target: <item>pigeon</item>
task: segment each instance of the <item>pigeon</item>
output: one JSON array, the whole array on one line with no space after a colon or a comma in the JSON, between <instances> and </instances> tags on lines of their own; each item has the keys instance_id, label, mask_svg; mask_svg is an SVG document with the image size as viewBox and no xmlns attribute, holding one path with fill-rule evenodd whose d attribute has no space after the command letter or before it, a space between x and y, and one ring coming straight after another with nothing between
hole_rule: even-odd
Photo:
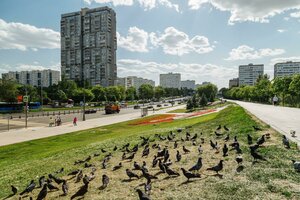
<instances>
[{"instance_id":1,"label":"pigeon","mask_svg":"<svg viewBox=\"0 0 300 200\"><path fill-rule=\"evenodd\" d=\"M137 152L138 150L138 144L134 146L132 150L132 152Z\"/></svg>"},{"instance_id":2,"label":"pigeon","mask_svg":"<svg viewBox=\"0 0 300 200\"><path fill-rule=\"evenodd\" d=\"M64 172L64 168L63 168L59 169L59 170L54 173L57 174Z\"/></svg>"},{"instance_id":3,"label":"pigeon","mask_svg":"<svg viewBox=\"0 0 300 200\"><path fill-rule=\"evenodd\" d=\"M76 181L76 183L80 182L83 177L83 173L81 169L77 175L75 183Z\"/></svg>"},{"instance_id":4,"label":"pigeon","mask_svg":"<svg viewBox=\"0 0 300 200\"><path fill-rule=\"evenodd\" d=\"M226 144L225 143L222 149L223 153L223 157L229 156L228 155L228 148Z\"/></svg>"},{"instance_id":5,"label":"pigeon","mask_svg":"<svg viewBox=\"0 0 300 200\"><path fill-rule=\"evenodd\" d=\"M67 174L69 176L73 175L77 175L80 171L78 168L77 170L75 170Z\"/></svg>"},{"instance_id":6,"label":"pigeon","mask_svg":"<svg viewBox=\"0 0 300 200\"><path fill-rule=\"evenodd\" d=\"M18 190L15 186L11 185L11 190L13 193L13 195L17 194Z\"/></svg>"},{"instance_id":7,"label":"pigeon","mask_svg":"<svg viewBox=\"0 0 300 200\"><path fill-rule=\"evenodd\" d=\"M230 138L229 134L227 134L227 135L224 139L225 142L228 142Z\"/></svg>"},{"instance_id":8,"label":"pigeon","mask_svg":"<svg viewBox=\"0 0 300 200\"><path fill-rule=\"evenodd\" d=\"M242 151L240 147L240 144L237 142L235 146L233 147L236 151L237 154L242 154Z\"/></svg>"},{"instance_id":9,"label":"pigeon","mask_svg":"<svg viewBox=\"0 0 300 200\"><path fill-rule=\"evenodd\" d=\"M62 190L64 194L62 195L65 196L69 193L68 192L69 188L66 180L65 179L62 185Z\"/></svg>"},{"instance_id":10,"label":"pigeon","mask_svg":"<svg viewBox=\"0 0 300 200\"><path fill-rule=\"evenodd\" d=\"M107 151L106 150L102 148L101 151L102 153L106 153Z\"/></svg>"},{"instance_id":11,"label":"pigeon","mask_svg":"<svg viewBox=\"0 0 300 200\"><path fill-rule=\"evenodd\" d=\"M124 160L126 159L126 153L124 152L121 159Z\"/></svg>"},{"instance_id":12,"label":"pigeon","mask_svg":"<svg viewBox=\"0 0 300 200\"><path fill-rule=\"evenodd\" d=\"M162 173L165 173L165 171L166 173L165 168L161 160L157 160L159 161L159 167Z\"/></svg>"},{"instance_id":13,"label":"pigeon","mask_svg":"<svg viewBox=\"0 0 300 200\"><path fill-rule=\"evenodd\" d=\"M253 127L255 131L262 131L262 129L261 128L256 126L251 126Z\"/></svg>"},{"instance_id":14,"label":"pigeon","mask_svg":"<svg viewBox=\"0 0 300 200\"><path fill-rule=\"evenodd\" d=\"M201 142L201 144L204 144L205 142L204 138L200 138Z\"/></svg>"},{"instance_id":15,"label":"pigeon","mask_svg":"<svg viewBox=\"0 0 300 200\"><path fill-rule=\"evenodd\" d=\"M100 153L94 153L94 157L96 157L100 156Z\"/></svg>"},{"instance_id":16,"label":"pigeon","mask_svg":"<svg viewBox=\"0 0 300 200\"><path fill-rule=\"evenodd\" d=\"M147 179L147 181L144 185L145 193L149 195L150 195L151 190L152 188L151 179Z\"/></svg>"},{"instance_id":17,"label":"pigeon","mask_svg":"<svg viewBox=\"0 0 300 200\"><path fill-rule=\"evenodd\" d=\"M142 153L142 157L147 157L148 156L150 152L150 148L148 147L144 149Z\"/></svg>"},{"instance_id":18,"label":"pigeon","mask_svg":"<svg viewBox=\"0 0 300 200\"><path fill-rule=\"evenodd\" d=\"M298 161L292 160L293 165L295 170L298 172L300 172L300 161Z\"/></svg>"},{"instance_id":19,"label":"pigeon","mask_svg":"<svg viewBox=\"0 0 300 200\"><path fill-rule=\"evenodd\" d=\"M238 164L238 165L242 163L243 161L243 159L241 155L240 155L235 158L237 159L235 159Z\"/></svg>"},{"instance_id":20,"label":"pigeon","mask_svg":"<svg viewBox=\"0 0 300 200\"><path fill-rule=\"evenodd\" d=\"M176 161L179 162L181 160L182 156L178 150L177 149L176 157Z\"/></svg>"},{"instance_id":21,"label":"pigeon","mask_svg":"<svg viewBox=\"0 0 300 200\"><path fill-rule=\"evenodd\" d=\"M85 175L82 180L84 181L82 182L86 185L89 184L90 180L88 176L86 175Z\"/></svg>"},{"instance_id":22,"label":"pigeon","mask_svg":"<svg viewBox=\"0 0 300 200\"><path fill-rule=\"evenodd\" d=\"M146 172L150 171L148 169L145 161L143 161L142 169L146 171Z\"/></svg>"},{"instance_id":23,"label":"pigeon","mask_svg":"<svg viewBox=\"0 0 300 200\"><path fill-rule=\"evenodd\" d=\"M224 124L224 128L226 131L230 131L228 127L225 125Z\"/></svg>"},{"instance_id":24,"label":"pigeon","mask_svg":"<svg viewBox=\"0 0 300 200\"><path fill-rule=\"evenodd\" d=\"M113 150L114 151L116 151L118 149L116 145Z\"/></svg>"},{"instance_id":25,"label":"pigeon","mask_svg":"<svg viewBox=\"0 0 300 200\"><path fill-rule=\"evenodd\" d=\"M198 136L197 132L191 139L192 140L196 140Z\"/></svg>"},{"instance_id":26,"label":"pigeon","mask_svg":"<svg viewBox=\"0 0 300 200\"><path fill-rule=\"evenodd\" d=\"M158 162L157 157L155 154L152 162L152 167L155 168Z\"/></svg>"},{"instance_id":27,"label":"pigeon","mask_svg":"<svg viewBox=\"0 0 300 200\"><path fill-rule=\"evenodd\" d=\"M178 146L178 144L176 140L174 144L174 148L175 150Z\"/></svg>"},{"instance_id":28,"label":"pigeon","mask_svg":"<svg viewBox=\"0 0 300 200\"><path fill-rule=\"evenodd\" d=\"M166 170L166 173L170 176L179 176L181 175L177 172L169 168L168 166L164 165Z\"/></svg>"},{"instance_id":29,"label":"pigeon","mask_svg":"<svg viewBox=\"0 0 300 200\"><path fill-rule=\"evenodd\" d=\"M201 145L199 145L198 150L199 154L202 154L203 153L203 149Z\"/></svg>"},{"instance_id":30,"label":"pigeon","mask_svg":"<svg viewBox=\"0 0 300 200\"><path fill-rule=\"evenodd\" d=\"M254 150L253 151L250 147L251 151L251 155L254 159L254 161L259 160L268 161L260 155Z\"/></svg>"},{"instance_id":31,"label":"pigeon","mask_svg":"<svg viewBox=\"0 0 300 200\"><path fill-rule=\"evenodd\" d=\"M221 161L218 163L219 164L210 168L207 168L207 170L211 170L216 172L218 175L220 170L221 171L223 168L223 160L219 160Z\"/></svg>"},{"instance_id":32,"label":"pigeon","mask_svg":"<svg viewBox=\"0 0 300 200\"><path fill-rule=\"evenodd\" d=\"M252 144L252 140L253 140L251 136L248 134L247 133L247 137L248 145L251 145Z\"/></svg>"},{"instance_id":33,"label":"pigeon","mask_svg":"<svg viewBox=\"0 0 300 200\"><path fill-rule=\"evenodd\" d=\"M104 174L102 177L102 184L101 188L104 189L108 186L110 180L108 176Z\"/></svg>"},{"instance_id":34,"label":"pigeon","mask_svg":"<svg viewBox=\"0 0 300 200\"><path fill-rule=\"evenodd\" d=\"M216 130L221 130L222 127L223 126L219 125Z\"/></svg>"},{"instance_id":35,"label":"pigeon","mask_svg":"<svg viewBox=\"0 0 300 200\"><path fill-rule=\"evenodd\" d=\"M50 191L57 190L59 190L59 188L52 184L51 180L49 179L47 179L47 186Z\"/></svg>"},{"instance_id":36,"label":"pigeon","mask_svg":"<svg viewBox=\"0 0 300 200\"><path fill-rule=\"evenodd\" d=\"M215 131L214 134L215 132L216 137L220 137L224 135Z\"/></svg>"},{"instance_id":37,"label":"pigeon","mask_svg":"<svg viewBox=\"0 0 300 200\"><path fill-rule=\"evenodd\" d=\"M20 195L24 195L25 193L29 193L33 191L35 189L36 185L34 181L35 180L31 180L30 184L28 185L24 191L20 193Z\"/></svg>"},{"instance_id":38,"label":"pigeon","mask_svg":"<svg viewBox=\"0 0 300 200\"><path fill-rule=\"evenodd\" d=\"M131 171L130 169L126 169L126 173L127 175L130 179L130 180L134 177L138 179L139 179L139 176Z\"/></svg>"},{"instance_id":39,"label":"pigeon","mask_svg":"<svg viewBox=\"0 0 300 200\"><path fill-rule=\"evenodd\" d=\"M37 197L37 200L42 200L46 198L48 191L47 190L48 184L47 183L43 185L43 187L39 193Z\"/></svg>"},{"instance_id":40,"label":"pigeon","mask_svg":"<svg viewBox=\"0 0 300 200\"><path fill-rule=\"evenodd\" d=\"M184 145L183 148L184 153L190 153L190 149L189 151Z\"/></svg>"},{"instance_id":41,"label":"pigeon","mask_svg":"<svg viewBox=\"0 0 300 200\"><path fill-rule=\"evenodd\" d=\"M58 178L54 176L51 174L48 175L49 178L54 180L58 185L62 183L63 181L63 179Z\"/></svg>"},{"instance_id":42,"label":"pigeon","mask_svg":"<svg viewBox=\"0 0 300 200\"><path fill-rule=\"evenodd\" d=\"M187 171L199 171L201 169L202 165L202 159L203 158L199 157L197 163Z\"/></svg>"},{"instance_id":43,"label":"pigeon","mask_svg":"<svg viewBox=\"0 0 300 200\"><path fill-rule=\"evenodd\" d=\"M44 183L45 183L45 176L41 176L39 179L39 188L42 188Z\"/></svg>"},{"instance_id":44,"label":"pigeon","mask_svg":"<svg viewBox=\"0 0 300 200\"><path fill-rule=\"evenodd\" d=\"M141 170L141 166L135 161L134 162L134 166L133 170Z\"/></svg>"},{"instance_id":45,"label":"pigeon","mask_svg":"<svg viewBox=\"0 0 300 200\"><path fill-rule=\"evenodd\" d=\"M284 134L282 140L284 146L288 149L290 149L290 144L288 139Z\"/></svg>"},{"instance_id":46,"label":"pigeon","mask_svg":"<svg viewBox=\"0 0 300 200\"><path fill-rule=\"evenodd\" d=\"M71 200L77 197L83 196L87 193L88 189L88 184L84 184L84 185L80 187L80 188L75 194L71 196Z\"/></svg>"},{"instance_id":47,"label":"pigeon","mask_svg":"<svg viewBox=\"0 0 300 200\"><path fill-rule=\"evenodd\" d=\"M85 162L89 162L91 160L91 156L89 156L83 161Z\"/></svg>"},{"instance_id":48,"label":"pigeon","mask_svg":"<svg viewBox=\"0 0 300 200\"><path fill-rule=\"evenodd\" d=\"M135 155L135 153L132 154L125 159L128 160L132 161L134 159Z\"/></svg>"},{"instance_id":49,"label":"pigeon","mask_svg":"<svg viewBox=\"0 0 300 200\"><path fill-rule=\"evenodd\" d=\"M201 178L201 175L197 173L195 174L187 171L183 168L181 168L182 171L184 175L188 180L189 182L189 179L194 178Z\"/></svg>"},{"instance_id":50,"label":"pigeon","mask_svg":"<svg viewBox=\"0 0 300 200\"><path fill-rule=\"evenodd\" d=\"M137 193L138 193L139 197L140 200L150 200L150 198L147 194L143 193L140 189L136 189Z\"/></svg>"},{"instance_id":51,"label":"pigeon","mask_svg":"<svg viewBox=\"0 0 300 200\"><path fill-rule=\"evenodd\" d=\"M120 162L119 164L113 167L113 171L115 171L121 168L122 167L122 163Z\"/></svg>"},{"instance_id":52,"label":"pigeon","mask_svg":"<svg viewBox=\"0 0 300 200\"><path fill-rule=\"evenodd\" d=\"M157 179L159 178L155 176L150 174L143 169L141 169L142 173L143 173L143 177L145 177L147 179Z\"/></svg>"},{"instance_id":53,"label":"pigeon","mask_svg":"<svg viewBox=\"0 0 300 200\"><path fill-rule=\"evenodd\" d=\"M213 140L210 140L210 147L211 145L212 149L216 149L216 144L211 141Z\"/></svg>"},{"instance_id":54,"label":"pigeon","mask_svg":"<svg viewBox=\"0 0 300 200\"><path fill-rule=\"evenodd\" d=\"M262 135L257 141L258 146L259 145L263 145L261 144L265 143L265 135Z\"/></svg>"}]
</instances>

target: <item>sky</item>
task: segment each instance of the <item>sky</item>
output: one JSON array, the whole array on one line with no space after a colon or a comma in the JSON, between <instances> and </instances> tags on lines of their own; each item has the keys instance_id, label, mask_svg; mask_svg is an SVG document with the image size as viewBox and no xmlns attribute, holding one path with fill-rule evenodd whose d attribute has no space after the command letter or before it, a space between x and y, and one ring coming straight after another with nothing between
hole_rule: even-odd
<instances>
[{"instance_id":1,"label":"sky","mask_svg":"<svg viewBox=\"0 0 300 200\"><path fill-rule=\"evenodd\" d=\"M0 73L19 70L43 69L47 68L60 70L60 22L61 14L80 10L85 7L92 8L104 6L109 6L115 10L117 18L117 40L118 44L117 57L118 77L133 75L154 80L159 85L159 73L181 73L182 80L196 80L196 84L208 81L216 84L219 88L228 86L229 79L238 77L238 65L253 63L253 64L265 64L265 72L273 78L274 64L278 62L293 61L300 61L300 0L190 0L0 0Z\"/></svg>"}]
</instances>

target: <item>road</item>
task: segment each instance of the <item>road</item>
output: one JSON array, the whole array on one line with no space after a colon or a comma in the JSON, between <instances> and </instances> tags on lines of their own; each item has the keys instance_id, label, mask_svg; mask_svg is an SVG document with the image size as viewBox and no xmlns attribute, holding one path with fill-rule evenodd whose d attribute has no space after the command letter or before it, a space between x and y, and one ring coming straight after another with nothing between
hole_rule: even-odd
<instances>
[{"instance_id":1,"label":"road","mask_svg":"<svg viewBox=\"0 0 300 200\"><path fill-rule=\"evenodd\" d=\"M254 103L245 102L239 101L233 101L247 110L261 120L282 134L286 135L289 139L295 142L297 142L298 146L300 145L300 109L296 108L285 107L269 105ZM296 131L296 137L291 137L290 133L291 129Z\"/></svg>"},{"instance_id":2,"label":"road","mask_svg":"<svg viewBox=\"0 0 300 200\"><path fill-rule=\"evenodd\" d=\"M114 114L110 115L101 115L101 117L78 122L78 126L73 126L71 121L60 126L53 127L45 126L30 127L26 129L21 129L8 131L0 133L0 146L2 146L21 142L53 136L58 135L64 134L77 131L103 126L112 124L126 121L139 118L141 117L141 111L139 108L138 110L128 109L127 113ZM163 114L167 112L172 110L184 108L186 105L181 105L162 109L154 112L150 110L148 111L148 115L159 114Z\"/></svg>"}]
</instances>

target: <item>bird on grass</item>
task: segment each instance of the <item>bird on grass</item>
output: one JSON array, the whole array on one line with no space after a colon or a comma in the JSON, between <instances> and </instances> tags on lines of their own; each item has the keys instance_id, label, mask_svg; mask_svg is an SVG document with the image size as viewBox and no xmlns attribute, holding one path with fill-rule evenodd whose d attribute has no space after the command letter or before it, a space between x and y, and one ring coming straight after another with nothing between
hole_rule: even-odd
<instances>
[{"instance_id":1,"label":"bird on grass","mask_svg":"<svg viewBox=\"0 0 300 200\"><path fill-rule=\"evenodd\" d=\"M259 145L263 145L261 144L265 143L266 139L265 141L265 135L262 135L259 139L258 137L257 144Z\"/></svg>"},{"instance_id":2,"label":"bird on grass","mask_svg":"<svg viewBox=\"0 0 300 200\"><path fill-rule=\"evenodd\" d=\"M42 200L46 198L48 191L47 189L48 185L47 183L43 185L43 187L39 193L37 197L37 200Z\"/></svg>"},{"instance_id":3,"label":"bird on grass","mask_svg":"<svg viewBox=\"0 0 300 200\"><path fill-rule=\"evenodd\" d=\"M115 171L121 168L122 167L122 163L120 162L119 164L113 167L113 171Z\"/></svg>"},{"instance_id":4,"label":"bird on grass","mask_svg":"<svg viewBox=\"0 0 300 200\"><path fill-rule=\"evenodd\" d=\"M290 144L288 138L284 135L283 134L282 142L285 148L286 147L288 149L290 149Z\"/></svg>"},{"instance_id":5,"label":"bird on grass","mask_svg":"<svg viewBox=\"0 0 300 200\"><path fill-rule=\"evenodd\" d=\"M239 166L243 161L243 159L241 155L240 155L235 158L237 159L235 159Z\"/></svg>"},{"instance_id":6,"label":"bird on grass","mask_svg":"<svg viewBox=\"0 0 300 200\"><path fill-rule=\"evenodd\" d=\"M64 168L62 168L58 170L54 173L57 174L64 172Z\"/></svg>"},{"instance_id":7,"label":"bird on grass","mask_svg":"<svg viewBox=\"0 0 300 200\"><path fill-rule=\"evenodd\" d=\"M254 158L254 162L255 161L259 160L268 161L260 155L254 150L251 148L250 149L251 156Z\"/></svg>"},{"instance_id":8,"label":"bird on grass","mask_svg":"<svg viewBox=\"0 0 300 200\"><path fill-rule=\"evenodd\" d=\"M13 195L17 194L18 190L15 186L11 185L11 190L13 194Z\"/></svg>"},{"instance_id":9,"label":"bird on grass","mask_svg":"<svg viewBox=\"0 0 300 200\"><path fill-rule=\"evenodd\" d=\"M71 196L71 200L77 197L83 197L88 191L88 185L90 184L84 184L84 185L80 187L80 188L75 194Z\"/></svg>"},{"instance_id":10,"label":"bird on grass","mask_svg":"<svg viewBox=\"0 0 300 200\"><path fill-rule=\"evenodd\" d=\"M223 168L223 160L220 160L218 164L217 165L210 168L207 168L207 170L215 171L218 175L220 170L221 171Z\"/></svg>"},{"instance_id":11,"label":"bird on grass","mask_svg":"<svg viewBox=\"0 0 300 200\"><path fill-rule=\"evenodd\" d=\"M263 130L259 127L253 125L252 127L253 127L255 131L261 131Z\"/></svg>"},{"instance_id":12,"label":"bird on grass","mask_svg":"<svg viewBox=\"0 0 300 200\"><path fill-rule=\"evenodd\" d=\"M161 173L166 173L165 168L165 167L160 159L159 160L158 159L159 163L158 165L161 171Z\"/></svg>"},{"instance_id":13,"label":"bird on grass","mask_svg":"<svg viewBox=\"0 0 300 200\"><path fill-rule=\"evenodd\" d=\"M75 180L76 183L80 182L83 177L83 173L82 170L80 170L77 175L76 178L76 182Z\"/></svg>"},{"instance_id":14,"label":"bird on grass","mask_svg":"<svg viewBox=\"0 0 300 200\"><path fill-rule=\"evenodd\" d=\"M176 157L176 161L179 162L181 160L182 156L178 150L177 149Z\"/></svg>"},{"instance_id":15,"label":"bird on grass","mask_svg":"<svg viewBox=\"0 0 300 200\"><path fill-rule=\"evenodd\" d=\"M181 175L177 172L171 169L166 165L164 165L166 170L166 172L169 176L170 177L179 176Z\"/></svg>"},{"instance_id":16,"label":"bird on grass","mask_svg":"<svg viewBox=\"0 0 300 200\"><path fill-rule=\"evenodd\" d=\"M221 130L222 126L220 125L215 129L217 130Z\"/></svg>"},{"instance_id":17,"label":"bird on grass","mask_svg":"<svg viewBox=\"0 0 300 200\"><path fill-rule=\"evenodd\" d=\"M225 143L222 149L223 153L223 157L229 156L228 155L228 148L226 144L227 143Z\"/></svg>"},{"instance_id":18,"label":"bird on grass","mask_svg":"<svg viewBox=\"0 0 300 200\"><path fill-rule=\"evenodd\" d=\"M108 185L110 180L108 176L104 174L102 177L102 184L101 189L105 189Z\"/></svg>"},{"instance_id":19,"label":"bird on grass","mask_svg":"<svg viewBox=\"0 0 300 200\"><path fill-rule=\"evenodd\" d=\"M116 145L113 150L114 151L116 151L118 148Z\"/></svg>"},{"instance_id":20,"label":"bird on grass","mask_svg":"<svg viewBox=\"0 0 300 200\"><path fill-rule=\"evenodd\" d=\"M133 170L141 170L141 167L135 160L133 166L134 166Z\"/></svg>"},{"instance_id":21,"label":"bird on grass","mask_svg":"<svg viewBox=\"0 0 300 200\"><path fill-rule=\"evenodd\" d=\"M152 189L152 184L151 179L147 179L147 181L144 185L145 193L149 195L150 195L150 193Z\"/></svg>"},{"instance_id":22,"label":"bird on grass","mask_svg":"<svg viewBox=\"0 0 300 200\"><path fill-rule=\"evenodd\" d=\"M91 160L91 156L89 156L83 161L85 162L89 162Z\"/></svg>"},{"instance_id":23,"label":"bird on grass","mask_svg":"<svg viewBox=\"0 0 300 200\"><path fill-rule=\"evenodd\" d=\"M251 145L252 144L252 140L253 140L251 136L252 135L247 134L247 137L248 145Z\"/></svg>"},{"instance_id":24,"label":"bird on grass","mask_svg":"<svg viewBox=\"0 0 300 200\"><path fill-rule=\"evenodd\" d=\"M101 148L101 152L104 153L108 152L104 149L102 148Z\"/></svg>"},{"instance_id":25,"label":"bird on grass","mask_svg":"<svg viewBox=\"0 0 300 200\"><path fill-rule=\"evenodd\" d=\"M202 159L203 158L199 157L197 163L188 170L189 171L199 171L201 169L202 165Z\"/></svg>"},{"instance_id":26,"label":"bird on grass","mask_svg":"<svg viewBox=\"0 0 300 200\"><path fill-rule=\"evenodd\" d=\"M174 148L175 150L178 146L178 144L176 140L174 143Z\"/></svg>"},{"instance_id":27,"label":"bird on grass","mask_svg":"<svg viewBox=\"0 0 300 200\"><path fill-rule=\"evenodd\" d=\"M132 161L134 159L135 155L135 153L132 154L125 159L128 160Z\"/></svg>"},{"instance_id":28,"label":"bird on grass","mask_svg":"<svg viewBox=\"0 0 300 200\"><path fill-rule=\"evenodd\" d=\"M63 179L58 178L51 174L49 174L48 177L56 182L58 185L62 183L63 181Z\"/></svg>"},{"instance_id":29,"label":"bird on grass","mask_svg":"<svg viewBox=\"0 0 300 200\"><path fill-rule=\"evenodd\" d=\"M217 144L216 146L217 142L215 143L212 142L212 140L210 140L210 147L211 145L212 149L216 149L216 148Z\"/></svg>"},{"instance_id":30,"label":"bird on grass","mask_svg":"<svg viewBox=\"0 0 300 200\"><path fill-rule=\"evenodd\" d=\"M197 139L198 135L197 133L190 139L193 141Z\"/></svg>"},{"instance_id":31,"label":"bird on grass","mask_svg":"<svg viewBox=\"0 0 300 200\"><path fill-rule=\"evenodd\" d=\"M158 162L157 156L155 154L154 157L152 161L152 167L155 168Z\"/></svg>"},{"instance_id":32,"label":"bird on grass","mask_svg":"<svg viewBox=\"0 0 300 200\"><path fill-rule=\"evenodd\" d=\"M224 135L220 133L217 132L217 131L213 132L215 133L216 137L220 137Z\"/></svg>"},{"instance_id":33,"label":"bird on grass","mask_svg":"<svg viewBox=\"0 0 300 200\"><path fill-rule=\"evenodd\" d=\"M63 196L66 196L68 193L69 188L66 180L65 179L62 185Z\"/></svg>"},{"instance_id":34,"label":"bird on grass","mask_svg":"<svg viewBox=\"0 0 300 200\"><path fill-rule=\"evenodd\" d=\"M52 184L51 180L49 179L47 179L47 186L50 191L56 190L55 191L59 190L59 188Z\"/></svg>"},{"instance_id":35,"label":"bird on grass","mask_svg":"<svg viewBox=\"0 0 300 200\"><path fill-rule=\"evenodd\" d=\"M150 200L150 198L147 194L143 193L140 189L136 189L137 193L138 193L139 197L140 200Z\"/></svg>"},{"instance_id":36,"label":"bird on grass","mask_svg":"<svg viewBox=\"0 0 300 200\"><path fill-rule=\"evenodd\" d=\"M194 173L196 174L187 171L183 168L181 168L182 171L184 176L189 180L186 181L188 181L193 178L201 178L201 175L197 173Z\"/></svg>"},{"instance_id":37,"label":"bird on grass","mask_svg":"<svg viewBox=\"0 0 300 200\"><path fill-rule=\"evenodd\" d=\"M150 152L150 148L148 147L147 147L143 150L142 155L142 157L147 157L148 156Z\"/></svg>"},{"instance_id":38,"label":"bird on grass","mask_svg":"<svg viewBox=\"0 0 300 200\"><path fill-rule=\"evenodd\" d=\"M189 151L185 146L183 146L183 150L185 154L190 153L190 149Z\"/></svg>"},{"instance_id":39,"label":"bird on grass","mask_svg":"<svg viewBox=\"0 0 300 200\"><path fill-rule=\"evenodd\" d=\"M230 131L230 129L225 125L224 124L224 128L226 131Z\"/></svg>"},{"instance_id":40,"label":"bird on grass","mask_svg":"<svg viewBox=\"0 0 300 200\"><path fill-rule=\"evenodd\" d=\"M130 180L132 180L133 177L134 179L134 177L138 179L139 179L139 176L131 171L130 169L126 169L126 173Z\"/></svg>"},{"instance_id":41,"label":"bird on grass","mask_svg":"<svg viewBox=\"0 0 300 200\"><path fill-rule=\"evenodd\" d=\"M294 168L297 172L300 172L300 161L292 160L291 160L293 164Z\"/></svg>"},{"instance_id":42,"label":"bird on grass","mask_svg":"<svg viewBox=\"0 0 300 200\"><path fill-rule=\"evenodd\" d=\"M147 172L150 171L148 169L145 161L143 161L143 164L141 168Z\"/></svg>"},{"instance_id":43,"label":"bird on grass","mask_svg":"<svg viewBox=\"0 0 300 200\"><path fill-rule=\"evenodd\" d=\"M227 135L224 139L225 142L228 142L230 138L230 135L228 133Z\"/></svg>"},{"instance_id":44,"label":"bird on grass","mask_svg":"<svg viewBox=\"0 0 300 200\"><path fill-rule=\"evenodd\" d=\"M73 175L77 175L80 171L78 168L77 170L72 171L66 175L70 176Z\"/></svg>"},{"instance_id":45,"label":"bird on grass","mask_svg":"<svg viewBox=\"0 0 300 200\"><path fill-rule=\"evenodd\" d=\"M36 185L34 181L35 180L31 180L30 184L26 187L24 191L19 194L21 195L25 195L23 194L29 193L33 191L35 189Z\"/></svg>"},{"instance_id":46,"label":"bird on grass","mask_svg":"<svg viewBox=\"0 0 300 200\"><path fill-rule=\"evenodd\" d=\"M203 153L203 149L201 145L199 145L198 149L198 153L201 154Z\"/></svg>"},{"instance_id":47,"label":"bird on grass","mask_svg":"<svg viewBox=\"0 0 300 200\"><path fill-rule=\"evenodd\" d=\"M141 175L147 179L157 179L159 178L155 176L150 174L143 169L141 169L143 175Z\"/></svg>"}]
</instances>

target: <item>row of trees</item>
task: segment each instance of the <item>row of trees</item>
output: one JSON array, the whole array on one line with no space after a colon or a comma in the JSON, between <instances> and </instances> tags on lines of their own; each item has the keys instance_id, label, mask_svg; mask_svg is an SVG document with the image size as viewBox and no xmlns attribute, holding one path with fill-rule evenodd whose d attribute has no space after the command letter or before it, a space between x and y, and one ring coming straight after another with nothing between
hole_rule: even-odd
<instances>
[{"instance_id":1,"label":"row of trees","mask_svg":"<svg viewBox=\"0 0 300 200\"><path fill-rule=\"evenodd\" d=\"M246 86L234 87L230 89L224 89L226 88L221 89L224 98L228 98L231 99L248 101L266 103L271 103L273 95L277 95L283 105L300 106L300 75L289 76L283 77L278 77L271 81L268 75L264 75L259 77L256 82L255 86Z\"/></svg>"},{"instance_id":2,"label":"row of trees","mask_svg":"<svg viewBox=\"0 0 300 200\"><path fill-rule=\"evenodd\" d=\"M146 84L142 85L137 91L135 87L130 87L126 89L122 86L113 86L105 88L101 86L92 86L94 87L88 85L84 88L79 84L71 80L64 80L60 81L57 85L53 85L46 88L35 87L28 85L21 85L9 80L2 80L0 83L0 101L9 102L17 102L17 95L30 95L30 102L40 102L42 96L43 100L43 104L47 104L52 101L66 102L68 99L72 99L76 104L83 100L83 97L85 94L86 102L90 102L92 101L96 102L109 101L124 101L122 100L131 101L137 100L156 99L160 99L165 97L178 96L187 96L193 94L193 90L188 89L164 88L160 86L154 87L150 85Z\"/></svg>"},{"instance_id":3,"label":"row of trees","mask_svg":"<svg viewBox=\"0 0 300 200\"><path fill-rule=\"evenodd\" d=\"M206 84L208 85L201 86L197 88L195 94L188 100L186 108L189 110L197 109L197 108L206 106L208 102L214 102L215 99L217 94L218 90L217 86L213 84Z\"/></svg>"}]
</instances>

